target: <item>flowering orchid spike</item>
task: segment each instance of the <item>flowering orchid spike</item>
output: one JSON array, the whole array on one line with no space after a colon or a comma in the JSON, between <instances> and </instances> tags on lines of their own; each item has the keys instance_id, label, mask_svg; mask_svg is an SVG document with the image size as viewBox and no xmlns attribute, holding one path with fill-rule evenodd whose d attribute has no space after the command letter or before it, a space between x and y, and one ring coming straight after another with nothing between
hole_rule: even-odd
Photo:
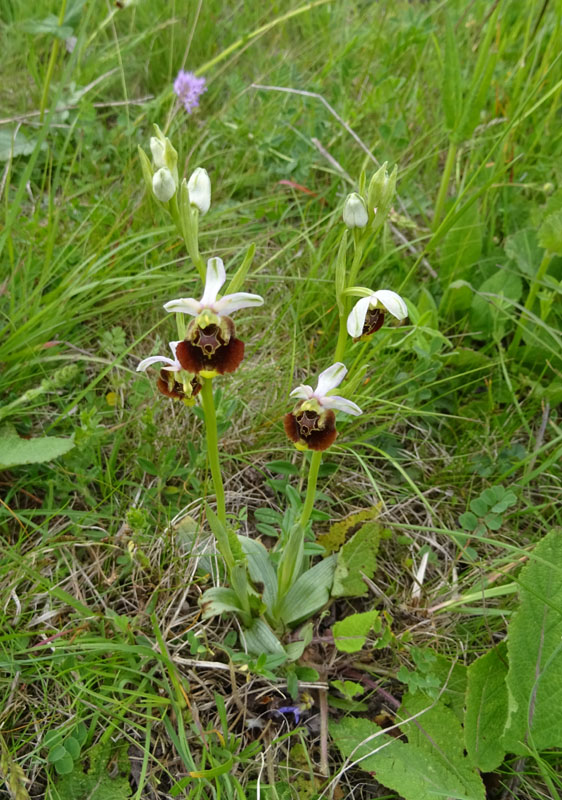
<instances>
[{"instance_id":1,"label":"flowering orchid spike","mask_svg":"<svg viewBox=\"0 0 562 800\"><path fill-rule=\"evenodd\" d=\"M218 374L234 372L242 361L244 353L244 343L235 337L235 326L229 314L246 307L262 306L263 298L257 295L239 292L217 299L218 294L226 279L226 274L222 259L215 257L208 260L204 293L200 301L190 298L182 298L164 303L165 311L184 313L195 317L188 326L185 340L178 345L177 356L184 369L208 378L214 377Z\"/></svg>"},{"instance_id":2,"label":"flowering orchid spike","mask_svg":"<svg viewBox=\"0 0 562 800\"><path fill-rule=\"evenodd\" d=\"M354 306L347 319L347 331L356 341L377 331L383 325L385 313L389 313L399 321L405 320L408 315L406 303L398 294L390 290L378 290L371 295L360 299Z\"/></svg>"},{"instance_id":3,"label":"flowering orchid spike","mask_svg":"<svg viewBox=\"0 0 562 800\"><path fill-rule=\"evenodd\" d=\"M347 373L347 369L343 363L338 362L321 373L315 391L308 385L299 385L289 395L300 400L292 411L284 417L284 425L287 435L298 449L323 451L328 448L335 440L337 436L334 411L338 410L356 416L362 413L361 409L352 401L340 396L330 394L342 381Z\"/></svg>"},{"instance_id":4,"label":"flowering orchid spike","mask_svg":"<svg viewBox=\"0 0 562 800\"><path fill-rule=\"evenodd\" d=\"M176 353L179 340L168 343L174 357L173 359L165 356L151 356L141 361L137 367L137 371L145 371L150 366L156 363L161 363L165 365L160 371L160 375L157 382L157 387L162 394L173 399L182 400L187 406L195 404L195 397L201 389L202 384L198 376L185 371L178 359Z\"/></svg>"}]
</instances>

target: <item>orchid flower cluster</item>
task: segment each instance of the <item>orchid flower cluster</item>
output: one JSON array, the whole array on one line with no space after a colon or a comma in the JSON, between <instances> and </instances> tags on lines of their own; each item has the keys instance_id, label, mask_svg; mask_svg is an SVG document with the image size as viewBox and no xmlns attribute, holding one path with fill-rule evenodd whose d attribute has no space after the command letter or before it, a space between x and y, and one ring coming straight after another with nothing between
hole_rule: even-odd
<instances>
[{"instance_id":1,"label":"orchid flower cluster","mask_svg":"<svg viewBox=\"0 0 562 800\"><path fill-rule=\"evenodd\" d=\"M396 182L396 168L389 178L385 164L375 175L366 190L363 176L357 193L347 196L342 216L347 229L342 232L336 267L336 293L340 325L333 364L320 373L315 390L308 384L300 384L289 395L297 402L283 420L285 432L298 451L310 451L306 496L297 519L289 515L289 524L270 553L261 542L235 533L227 518L220 460L212 380L237 371L244 357L244 342L238 338L232 313L264 304L261 296L239 291L256 251L252 244L223 296L219 294L226 282L226 270L220 257L210 257L205 267L198 249L199 218L208 212L211 202L211 183L206 170L197 167L188 180L178 178L178 153L157 125L150 141L152 160L139 148L144 178L149 194L171 217L204 284L201 300L189 297L164 302L164 310L175 315L179 337L169 342L171 355L153 355L140 361L137 368L140 372L159 364L157 387L162 394L189 407L200 401L204 412L208 460L216 498L216 513L207 505L206 516L226 566L229 586L208 588L201 601L204 618L227 612L239 615L248 652L277 652L292 660L301 655L307 639L283 647L279 639L287 629L308 618L328 601L337 559L330 555L312 567L305 543L313 508L322 453L337 440L336 412L358 417L363 411L350 397L334 394L348 374L343 358L349 336L354 341L369 339L381 327L387 314L400 323L409 315L405 301L390 289L371 290L354 284L371 236L380 229L390 209ZM355 249L349 275L347 268L348 233L351 229ZM346 395L352 394L361 374L348 381ZM352 297L360 297L352 308L349 303Z\"/></svg>"}]
</instances>

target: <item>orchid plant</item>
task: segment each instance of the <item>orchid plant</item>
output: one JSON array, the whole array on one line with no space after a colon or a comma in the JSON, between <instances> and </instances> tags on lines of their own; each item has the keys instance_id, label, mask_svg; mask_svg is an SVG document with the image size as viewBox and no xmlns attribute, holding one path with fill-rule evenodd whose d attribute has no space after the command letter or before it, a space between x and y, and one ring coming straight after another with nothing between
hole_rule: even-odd
<instances>
[{"instance_id":1,"label":"orchid plant","mask_svg":"<svg viewBox=\"0 0 562 800\"><path fill-rule=\"evenodd\" d=\"M342 232L336 268L336 296L339 313L339 331L333 364L320 373L315 390L308 384L298 385L289 395L297 402L284 418L285 433L298 451L310 451L306 495L299 514L287 517L288 521L275 547L269 551L261 541L236 534L227 516L221 469L212 381L237 371L244 357L244 346L231 315L241 309L262 306L262 296L239 291L256 251L252 245L224 295L219 295L226 281L226 270L220 257L210 257L205 266L199 252L198 235L199 218L210 210L211 184L206 170L197 167L189 179L180 182L177 169L178 154L169 140L157 126L150 142L152 161L139 149L143 173L149 194L169 213L204 284L201 299L181 298L163 303L166 312L175 314L178 338L169 343L172 357L155 355L141 360L136 369L143 372L158 364L157 388L162 394L189 407L200 401L204 412L208 460L216 499L216 512L207 504L206 517L226 566L228 585L209 588L200 599L204 618L231 612L240 618L246 650L258 655L264 652L277 655L281 661L298 659L311 636L311 625L301 630L302 640L283 645L281 639L290 628L305 621L329 602L338 555L330 555L312 565L310 548L305 547L315 499L322 454L338 437L336 413L360 417L362 410L350 397L362 374L353 376L342 395L334 393L349 374L343 360L347 342L368 339L376 333L388 315L399 324L408 316L406 302L391 289L374 290L354 285L372 236L380 230L390 210L396 182L396 170L388 177L385 164L373 177L367 190L363 175L358 190L347 197L342 213L346 229ZM351 267L347 269L348 231L352 231L354 251ZM350 299L361 298L350 308Z\"/></svg>"}]
</instances>

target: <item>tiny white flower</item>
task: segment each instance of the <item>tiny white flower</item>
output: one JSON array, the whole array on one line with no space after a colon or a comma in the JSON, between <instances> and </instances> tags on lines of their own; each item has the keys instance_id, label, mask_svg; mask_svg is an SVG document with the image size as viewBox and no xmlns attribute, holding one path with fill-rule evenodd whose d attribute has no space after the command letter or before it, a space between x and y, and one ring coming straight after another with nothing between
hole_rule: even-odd
<instances>
[{"instance_id":1,"label":"tiny white flower","mask_svg":"<svg viewBox=\"0 0 562 800\"><path fill-rule=\"evenodd\" d=\"M347 330L349 335L356 339L364 335L369 335L380 328L384 320L384 316L387 311L398 320L401 321L407 318L408 314L406 303L397 293L390 290L378 290L371 295L360 299L354 306L347 319Z\"/></svg>"},{"instance_id":2,"label":"tiny white flower","mask_svg":"<svg viewBox=\"0 0 562 800\"><path fill-rule=\"evenodd\" d=\"M217 301L217 297L220 289L226 281L226 273L222 259L217 256L208 260L205 287L203 295L200 301L190 298L182 298L164 303L165 311L184 313L193 316L197 316L206 310L211 311L219 317L224 317L242 308L262 305L264 301L261 296L240 292L225 296Z\"/></svg>"},{"instance_id":3,"label":"tiny white flower","mask_svg":"<svg viewBox=\"0 0 562 800\"><path fill-rule=\"evenodd\" d=\"M203 168L197 167L190 177L187 184L189 195L190 203L194 205L198 208L201 215L204 215L209 209L211 201L211 183L207 171Z\"/></svg>"},{"instance_id":4,"label":"tiny white flower","mask_svg":"<svg viewBox=\"0 0 562 800\"><path fill-rule=\"evenodd\" d=\"M348 228L356 228L354 227L364 228L368 222L368 212L364 201L360 195L356 193L352 193L347 196L343 210L343 218L344 222Z\"/></svg>"},{"instance_id":5,"label":"tiny white flower","mask_svg":"<svg viewBox=\"0 0 562 800\"><path fill-rule=\"evenodd\" d=\"M172 198L176 192L176 183L170 170L166 167L162 167L153 175L152 184L154 194L159 201L163 203L167 203Z\"/></svg>"}]
</instances>

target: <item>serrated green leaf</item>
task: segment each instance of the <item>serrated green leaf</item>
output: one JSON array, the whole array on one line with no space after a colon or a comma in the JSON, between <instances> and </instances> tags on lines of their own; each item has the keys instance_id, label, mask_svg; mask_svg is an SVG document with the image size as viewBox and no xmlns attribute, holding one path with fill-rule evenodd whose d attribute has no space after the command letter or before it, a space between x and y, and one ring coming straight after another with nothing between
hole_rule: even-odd
<instances>
[{"instance_id":1,"label":"serrated green leaf","mask_svg":"<svg viewBox=\"0 0 562 800\"><path fill-rule=\"evenodd\" d=\"M0 431L0 469L4 469L27 464L47 462L59 457L74 447L73 437L69 438L51 437L37 437L29 439L20 438L12 425L5 425Z\"/></svg>"},{"instance_id":2,"label":"serrated green leaf","mask_svg":"<svg viewBox=\"0 0 562 800\"><path fill-rule=\"evenodd\" d=\"M466 748L474 764L483 772L493 772L502 762L505 755L505 749L502 742L502 736L507 716L507 689L505 680L507 673L507 655L506 644L502 642L470 665L467 672L468 677L466 701L465 728L465 738Z\"/></svg>"},{"instance_id":3,"label":"serrated green leaf","mask_svg":"<svg viewBox=\"0 0 562 800\"><path fill-rule=\"evenodd\" d=\"M472 300L470 316L470 323L474 331L481 338L489 338L495 332L501 337L504 333L508 312L512 307L512 301L520 301L523 289L523 285L520 277L516 274L512 273L505 269L499 269L492 276L485 280Z\"/></svg>"},{"instance_id":4,"label":"serrated green leaf","mask_svg":"<svg viewBox=\"0 0 562 800\"><path fill-rule=\"evenodd\" d=\"M88 800L127 800L131 797L132 791L129 781L130 763L127 754L127 746L116 748L112 742L98 744L88 750L89 767L87 773L83 772L79 765L75 765L68 773L58 779L56 784L57 796L70 800L88 798ZM112 762L111 769L108 769L110 758Z\"/></svg>"},{"instance_id":5,"label":"serrated green leaf","mask_svg":"<svg viewBox=\"0 0 562 800\"><path fill-rule=\"evenodd\" d=\"M358 597L367 593L367 587L362 577L362 573L368 578L372 578L376 568L376 554L378 549L380 537L380 527L376 522L371 521L364 524L350 540L343 545L338 554L337 561L331 593L333 597L352 596Z\"/></svg>"},{"instance_id":6,"label":"serrated green leaf","mask_svg":"<svg viewBox=\"0 0 562 800\"><path fill-rule=\"evenodd\" d=\"M35 149L37 142L36 138L28 139L21 130L7 129L0 129L0 161L6 161L13 157L24 155L30 155ZM44 150L45 143L40 147Z\"/></svg>"},{"instance_id":7,"label":"serrated green leaf","mask_svg":"<svg viewBox=\"0 0 562 800\"><path fill-rule=\"evenodd\" d=\"M519 578L520 592L520 607L511 617L508 629L508 646L509 668L507 677L508 699L508 719L505 731L505 744L507 751L522 754L527 753L526 743L531 744L538 750L554 747L562 747L562 726L560 722L560 705L557 700L562 694L562 583L558 570L552 569L550 565L562 566L562 533L558 530L553 530L537 544L534 554L540 561L533 558L522 570Z\"/></svg>"},{"instance_id":8,"label":"serrated green leaf","mask_svg":"<svg viewBox=\"0 0 562 800\"><path fill-rule=\"evenodd\" d=\"M329 601L336 561L336 556L329 556L301 575L284 597L279 610L279 618L287 624L294 624L311 616L323 607Z\"/></svg>"},{"instance_id":9,"label":"serrated green leaf","mask_svg":"<svg viewBox=\"0 0 562 800\"><path fill-rule=\"evenodd\" d=\"M391 789L407 800L435 800L439 797L458 798L465 800L485 800L484 787L476 776L469 783L477 789L466 787L462 774L450 770L446 759L442 757L438 748L421 748L386 735L376 724L367 719L346 717L341 722L329 724L330 734L344 757L348 758L361 769L374 773L378 782Z\"/></svg>"},{"instance_id":10,"label":"serrated green leaf","mask_svg":"<svg viewBox=\"0 0 562 800\"><path fill-rule=\"evenodd\" d=\"M373 521L379 515L379 509L375 508L370 508L350 515L344 519L337 522L332 525L328 533L318 537L318 543L325 547L328 552L334 552L340 549L344 542L354 534L361 527L364 522Z\"/></svg>"},{"instance_id":11,"label":"serrated green leaf","mask_svg":"<svg viewBox=\"0 0 562 800\"><path fill-rule=\"evenodd\" d=\"M487 512L489 507L487 503L480 497L473 499L470 503L470 508L473 513L478 517L484 516Z\"/></svg>"},{"instance_id":12,"label":"serrated green leaf","mask_svg":"<svg viewBox=\"0 0 562 800\"><path fill-rule=\"evenodd\" d=\"M490 530L496 531L500 529L502 524L502 518L494 514L490 513L485 516L484 521Z\"/></svg>"},{"instance_id":13,"label":"serrated green leaf","mask_svg":"<svg viewBox=\"0 0 562 800\"><path fill-rule=\"evenodd\" d=\"M378 610L372 610L367 612L353 614L335 623L332 630L335 645L337 649L343 652L352 653L357 652L362 649L371 630L378 624L380 625Z\"/></svg>"}]
</instances>

